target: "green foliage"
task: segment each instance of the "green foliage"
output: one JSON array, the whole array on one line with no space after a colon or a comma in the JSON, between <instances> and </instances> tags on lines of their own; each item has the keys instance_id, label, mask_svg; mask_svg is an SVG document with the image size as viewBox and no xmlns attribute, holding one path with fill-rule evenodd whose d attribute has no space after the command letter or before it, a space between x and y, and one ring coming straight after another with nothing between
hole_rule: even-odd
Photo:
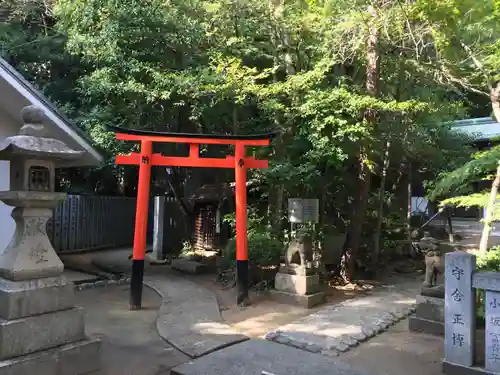
<instances>
[{"instance_id":1,"label":"green foliage","mask_svg":"<svg viewBox=\"0 0 500 375\"><path fill-rule=\"evenodd\" d=\"M260 266L275 266L279 265L280 259L282 257L284 249L283 244L269 233L262 233L252 232L248 234L248 257L249 261ZM234 266L236 257L236 239L233 238L229 240L224 253L224 259L226 264Z\"/></svg>"},{"instance_id":2,"label":"green foliage","mask_svg":"<svg viewBox=\"0 0 500 375\"><path fill-rule=\"evenodd\" d=\"M290 0L179 0L163 1L60 0L53 2L8 2L9 21L0 25L0 47L3 55L52 99L62 106L107 154L108 161L95 179L79 174L81 184L93 185L89 191L94 193L107 175L111 182L107 191L136 195L136 170L114 167L112 157L118 153L127 153L138 145L117 141L102 129L108 124L147 130L201 133L258 133L277 128L282 132L271 147L247 151L271 160L269 169L249 172L249 181L258 188L251 193L269 202L269 212L277 215L263 218L250 208L248 223L250 236L263 232L273 223L281 224L283 203L291 196L321 197L322 226L348 223L360 184L353 166L362 148L367 150L365 160L375 178L380 176L385 144L390 141L386 210L400 211L394 206L406 166L411 164L416 172L431 176L441 173L449 179L436 187L436 196L445 195L457 185L465 189L470 180L488 173L489 161L481 159L482 166L447 175L450 170L464 163L463 156L468 156L467 139L456 134L443 122L465 116L467 109L466 90L485 91L487 80L492 81L499 70L498 9L485 1L453 0L385 1L383 6L368 0ZM368 20L372 13L371 6L375 7L380 69L378 95L368 95L366 85ZM181 146L159 145L155 151L180 156L184 151ZM186 173L175 169L172 185L180 188L189 182ZM201 148L201 155L215 157L225 154L228 150ZM471 52L462 45L469 46L487 73L474 68ZM388 230L383 241L389 244L393 236ZM366 115L370 111L377 115L368 121ZM234 178L224 174L220 181Z\"/></svg>"},{"instance_id":3,"label":"green foliage","mask_svg":"<svg viewBox=\"0 0 500 375\"><path fill-rule=\"evenodd\" d=\"M487 252L483 254L478 254L476 264L477 270L481 272L489 271L496 272L500 272L500 246L493 247ZM480 318L485 319L485 312L484 299L485 297L484 290L479 289L477 292L477 313Z\"/></svg>"},{"instance_id":4,"label":"green foliage","mask_svg":"<svg viewBox=\"0 0 500 375\"><path fill-rule=\"evenodd\" d=\"M266 231L265 224L265 218L259 214L258 210L254 207L251 206L247 208L247 233L250 234ZM236 217L235 212L224 215L223 222L230 224L234 236L236 233Z\"/></svg>"},{"instance_id":5,"label":"green foliage","mask_svg":"<svg viewBox=\"0 0 500 375\"><path fill-rule=\"evenodd\" d=\"M476 261L478 271L491 271L500 272L500 246L495 246L490 249L484 254L479 254L477 257L477 263Z\"/></svg>"},{"instance_id":6,"label":"green foliage","mask_svg":"<svg viewBox=\"0 0 500 375\"><path fill-rule=\"evenodd\" d=\"M476 153L471 160L462 166L444 175L438 183L430 195L431 201L449 194L452 190L455 193L469 192L472 183L479 181L488 177L491 173L495 171L500 157L500 146L495 146L488 150ZM469 199L477 199L479 196L474 196Z\"/></svg>"},{"instance_id":7,"label":"green foliage","mask_svg":"<svg viewBox=\"0 0 500 375\"><path fill-rule=\"evenodd\" d=\"M474 193L469 195L459 196L454 197L443 200L440 204L441 206L445 205L449 205L457 207L463 207L467 208L472 207L477 207L486 208L490 197L490 191L485 191L480 193ZM500 211L496 203L493 209L492 221L500 221Z\"/></svg>"}]
</instances>

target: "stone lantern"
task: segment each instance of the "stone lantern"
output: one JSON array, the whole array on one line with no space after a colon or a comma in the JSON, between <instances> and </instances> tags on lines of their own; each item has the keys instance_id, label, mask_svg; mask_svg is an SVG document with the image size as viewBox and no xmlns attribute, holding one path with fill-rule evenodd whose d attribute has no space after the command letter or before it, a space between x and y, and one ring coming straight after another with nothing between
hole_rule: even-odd
<instances>
[{"instance_id":1,"label":"stone lantern","mask_svg":"<svg viewBox=\"0 0 500 375\"><path fill-rule=\"evenodd\" d=\"M96 370L100 341L85 337L84 315L83 309L74 306L74 286L62 276L64 266L54 250L46 233L46 225L52 214L52 210L67 194L55 192L55 168L64 163L81 157L83 152L73 150L58 139L47 138L43 124L44 112L35 106L27 106L22 111L23 125L18 135L6 138L0 145L0 160L10 160L10 190L0 192L0 200L13 208L12 215L16 225L15 233L7 248L0 252L0 374L82 374Z\"/></svg>"}]
</instances>

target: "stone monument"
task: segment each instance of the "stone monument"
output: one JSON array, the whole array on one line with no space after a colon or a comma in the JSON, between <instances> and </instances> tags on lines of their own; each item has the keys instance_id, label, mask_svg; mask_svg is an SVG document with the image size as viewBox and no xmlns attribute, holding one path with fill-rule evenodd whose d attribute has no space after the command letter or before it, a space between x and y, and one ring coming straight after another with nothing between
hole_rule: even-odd
<instances>
[{"instance_id":1,"label":"stone monument","mask_svg":"<svg viewBox=\"0 0 500 375\"><path fill-rule=\"evenodd\" d=\"M16 231L9 245L0 254L0 375L55 375L80 375L96 370L99 366L100 341L85 336L84 310L74 306L74 286L62 276L64 266L52 247L46 232L46 225L56 204L65 198L66 194L55 192L55 168L61 163L79 158L83 152L74 151L58 140L45 137L43 122L44 114L42 110L32 105L22 109L23 126L18 135L6 138L0 145L0 160L10 160L10 190L0 192L0 200L13 208L12 215L16 225Z\"/></svg>"},{"instance_id":2,"label":"stone monument","mask_svg":"<svg viewBox=\"0 0 500 375\"><path fill-rule=\"evenodd\" d=\"M312 263L313 257L313 245L311 237L304 228L299 230L296 236L290 243L285 255L285 263L280 265L279 271L275 277L275 290L272 292L279 302L298 304L310 308L324 301L324 293L320 291L319 276L318 270L314 268Z\"/></svg>"},{"instance_id":3,"label":"stone monument","mask_svg":"<svg viewBox=\"0 0 500 375\"><path fill-rule=\"evenodd\" d=\"M410 331L427 333L441 336L444 335L444 282L443 278L444 264L444 254L438 241L434 238L430 236L429 232L425 232L423 237L418 244L418 247L425 257L425 279L423 283L421 292L416 299L417 304L415 316L410 317L409 322L409 327Z\"/></svg>"}]
</instances>

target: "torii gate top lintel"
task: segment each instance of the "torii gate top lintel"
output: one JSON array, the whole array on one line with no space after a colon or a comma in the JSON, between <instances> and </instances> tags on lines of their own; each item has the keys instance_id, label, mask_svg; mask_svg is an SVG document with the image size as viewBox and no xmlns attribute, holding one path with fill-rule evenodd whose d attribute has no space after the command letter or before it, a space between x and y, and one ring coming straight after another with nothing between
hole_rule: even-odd
<instances>
[{"instance_id":1,"label":"torii gate top lintel","mask_svg":"<svg viewBox=\"0 0 500 375\"><path fill-rule=\"evenodd\" d=\"M246 172L247 168L268 168L268 160L257 160L253 157L246 156L246 146L267 146L272 138L276 136L278 132L251 135L205 134L158 132L143 130L135 130L112 126L107 126L106 130L115 133L118 140L141 142L140 151L124 155L117 155L115 160L116 164L139 166L139 176L133 252L130 305L131 309L141 309L142 288L146 241L149 194L150 187L151 167L156 166L229 168L235 169L236 201L236 247L237 281L238 290L237 303L243 303L248 297L248 254L247 243ZM157 153L153 154L153 142L166 143L189 143L189 156L167 156ZM204 158L199 155L199 144L234 145L234 156L229 155L224 158Z\"/></svg>"},{"instance_id":2,"label":"torii gate top lintel","mask_svg":"<svg viewBox=\"0 0 500 375\"><path fill-rule=\"evenodd\" d=\"M280 133L277 131L267 133L247 135L217 134L180 133L168 132L159 132L144 130L127 129L109 125L105 127L107 131L116 133L118 140L131 141L136 141L149 140L158 142L177 143L215 144L233 144L242 143L248 146L264 146L269 144L270 140Z\"/></svg>"}]
</instances>

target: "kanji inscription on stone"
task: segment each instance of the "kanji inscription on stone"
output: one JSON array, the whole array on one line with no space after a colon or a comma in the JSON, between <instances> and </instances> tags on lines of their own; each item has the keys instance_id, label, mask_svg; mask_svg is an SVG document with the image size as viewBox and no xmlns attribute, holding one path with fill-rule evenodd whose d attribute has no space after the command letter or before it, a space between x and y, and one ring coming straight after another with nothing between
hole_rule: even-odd
<instances>
[{"instance_id":1,"label":"kanji inscription on stone","mask_svg":"<svg viewBox=\"0 0 500 375\"><path fill-rule=\"evenodd\" d=\"M485 368L493 372L500 372L500 296L500 292L486 290L485 295L485 318L486 322L485 333Z\"/></svg>"},{"instance_id":2,"label":"kanji inscription on stone","mask_svg":"<svg viewBox=\"0 0 500 375\"><path fill-rule=\"evenodd\" d=\"M319 219L319 200L315 198L310 199L304 198L290 198L288 201L288 218L291 223L303 223L310 222L317 223Z\"/></svg>"},{"instance_id":3,"label":"kanji inscription on stone","mask_svg":"<svg viewBox=\"0 0 500 375\"><path fill-rule=\"evenodd\" d=\"M474 307L475 303L475 291L472 287L472 274L475 270L476 265L475 256L464 252L453 252L445 255L445 361L465 366L471 366L473 362L474 349L475 315Z\"/></svg>"},{"instance_id":4,"label":"kanji inscription on stone","mask_svg":"<svg viewBox=\"0 0 500 375\"><path fill-rule=\"evenodd\" d=\"M43 245L39 244L37 246L31 249L30 250L29 255L31 259L35 261L36 265L37 264L49 261L48 260L47 255L48 251Z\"/></svg>"},{"instance_id":5,"label":"kanji inscription on stone","mask_svg":"<svg viewBox=\"0 0 500 375\"><path fill-rule=\"evenodd\" d=\"M40 218L32 217L33 218L28 218L26 221L25 228L25 232L26 236L32 237L34 236L43 235L46 233L45 230L45 220L44 220Z\"/></svg>"}]
</instances>

